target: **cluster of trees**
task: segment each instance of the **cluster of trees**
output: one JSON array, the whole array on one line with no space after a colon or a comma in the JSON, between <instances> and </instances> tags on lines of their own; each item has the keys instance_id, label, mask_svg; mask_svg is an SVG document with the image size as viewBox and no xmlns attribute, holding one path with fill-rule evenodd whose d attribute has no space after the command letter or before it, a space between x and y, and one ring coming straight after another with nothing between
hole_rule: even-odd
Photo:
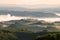
<instances>
[{"instance_id":1,"label":"cluster of trees","mask_svg":"<svg viewBox=\"0 0 60 40\"><path fill-rule=\"evenodd\" d=\"M33 33L32 31L26 30L15 30L6 28L2 28L1 30L0 28L0 40L60 40L60 33L54 33L52 32L53 33L47 32L41 32Z\"/></svg>"},{"instance_id":2,"label":"cluster of trees","mask_svg":"<svg viewBox=\"0 0 60 40\"><path fill-rule=\"evenodd\" d=\"M33 36L32 34L33 34L31 31L28 31L28 30L12 30L12 29L7 29L7 28L0 29L0 40L24 40L25 39L25 40L28 40L29 39L29 35L30 37ZM32 38L30 40L32 39ZM30 35L31 35L31 36ZM28 38L27 38L28 37Z\"/></svg>"},{"instance_id":3,"label":"cluster of trees","mask_svg":"<svg viewBox=\"0 0 60 40\"><path fill-rule=\"evenodd\" d=\"M60 34L49 34L45 35L36 37L36 39L34 40L60 40Z\"/></svg>"}]
</instances>

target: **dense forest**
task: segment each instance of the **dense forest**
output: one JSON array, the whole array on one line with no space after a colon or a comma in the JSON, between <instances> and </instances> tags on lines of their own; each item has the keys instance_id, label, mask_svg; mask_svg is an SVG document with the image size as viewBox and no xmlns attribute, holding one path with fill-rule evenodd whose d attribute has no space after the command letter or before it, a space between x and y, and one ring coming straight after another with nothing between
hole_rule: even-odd
<instances>
[{"instance_id":1,"label":"dense forest","mask_svg":"<svg viewBox=\"0 0 60 40\"><path fill-rule=\"evenodd\" d=\"M60 32L37 32L35 33L31 31L27 30L16 30L10 29L12 30L5 28L1 28L0 31L0 40L60 40Z\"/></svg>"},{"instance_id":2,"label":"dense forest","mask_svg":"<svg viewBox=\"0 0 60 40\"><path fill-rule=\"evenodd\" d=\"M31 31L23 30L11 30L13 29L10 30L6 28L2 28L4 29L0 29L0 40L28 40L28 39L32 40L28 37L32 37L31 38L33 37L33 33Z\"/></svg>"},{"instance_id":3,"label":"dense forest","mask_svg":"<svg viewBox=\"0 0 60 40\"><path fill-rule=\"evenodd\" d=\"M36 37L36 39L34 40L60 40L60 34L47 34L45 35Z\"/></svg>"}]
</instances>

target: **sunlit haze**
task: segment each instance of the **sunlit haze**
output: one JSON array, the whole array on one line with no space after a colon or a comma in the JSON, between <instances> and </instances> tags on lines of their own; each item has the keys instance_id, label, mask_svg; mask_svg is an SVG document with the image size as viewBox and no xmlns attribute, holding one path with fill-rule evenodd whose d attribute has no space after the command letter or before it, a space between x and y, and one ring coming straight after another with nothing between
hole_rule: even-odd
<instances>
[{"instance_id":1,"label":"sunlit haze","mask_svg":"<svg viewBox=\"0 0 60 40\"><path fill-rule=\"evenodd\" d=\"M50 7L59 6L60 4L60 0L0 0L0 5L13 4L19 5L19 6L28 8L32 8L45 7Z\"/></svg>"},{"instance_id":2,"label":"sunlit haze","mask_svg":"<svg viewBox=\"0 0 60 40\"><path fill-rule=\"evenodd\" d=\"M58 16L60 16L60 13L54 13Z\"/></svg>"}]
</instances>

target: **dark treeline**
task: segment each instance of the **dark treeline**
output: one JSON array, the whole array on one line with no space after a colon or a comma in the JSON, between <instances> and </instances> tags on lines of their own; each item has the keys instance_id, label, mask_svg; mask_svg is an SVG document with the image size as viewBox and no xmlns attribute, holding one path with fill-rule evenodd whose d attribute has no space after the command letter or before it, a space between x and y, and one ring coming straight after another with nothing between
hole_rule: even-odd
<instances>
[{"instance_id":1,"label":"dark treeline","mask_svg":"<svg viewBox=\"0 0 60 40\"><path fill-rule=\"evenodd\" d=\"M31 31L27 30L16 30L4 28L2 29L0 29L0 40L60 40L60 32L37 32L35 33Z\"/></svg>"}]
</instances>

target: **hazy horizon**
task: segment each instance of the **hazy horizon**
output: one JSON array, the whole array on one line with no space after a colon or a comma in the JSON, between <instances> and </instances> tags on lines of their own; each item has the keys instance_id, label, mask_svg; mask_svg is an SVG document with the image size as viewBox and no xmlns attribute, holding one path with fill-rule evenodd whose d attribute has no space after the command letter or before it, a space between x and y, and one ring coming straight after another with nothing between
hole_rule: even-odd
<instances>
[{"instance_id":1,"label":"hazy horizon","mask_svg":"<svg viewBox=\"0 0 60 40\"><path fill-rule=\"evenodd\" d=\"M49 7L53 7L60 6L60 0L0 0L0 6L5 5L10 5L15 4L13 5L18 5L25 8L33 8L31 9L36 8L42 8Z\"/></svg>"},{"instance_id":2,"label":"hazy horizon","mask_svg":"<svg viewBox=\"0 0 60 40\"><path fill-rule=\"evenodd\" d=\"M2 15L3 16L4 14L8 14L8 13L12 15L14 15L14 17L17 16L21 16L34 18L60 18L60 0L0 0L0 17ZM5 17L3 17L3 18L4 18ZM59 19L59 20L60 20L60 19Z\"/></svg>"}]
</instances>

